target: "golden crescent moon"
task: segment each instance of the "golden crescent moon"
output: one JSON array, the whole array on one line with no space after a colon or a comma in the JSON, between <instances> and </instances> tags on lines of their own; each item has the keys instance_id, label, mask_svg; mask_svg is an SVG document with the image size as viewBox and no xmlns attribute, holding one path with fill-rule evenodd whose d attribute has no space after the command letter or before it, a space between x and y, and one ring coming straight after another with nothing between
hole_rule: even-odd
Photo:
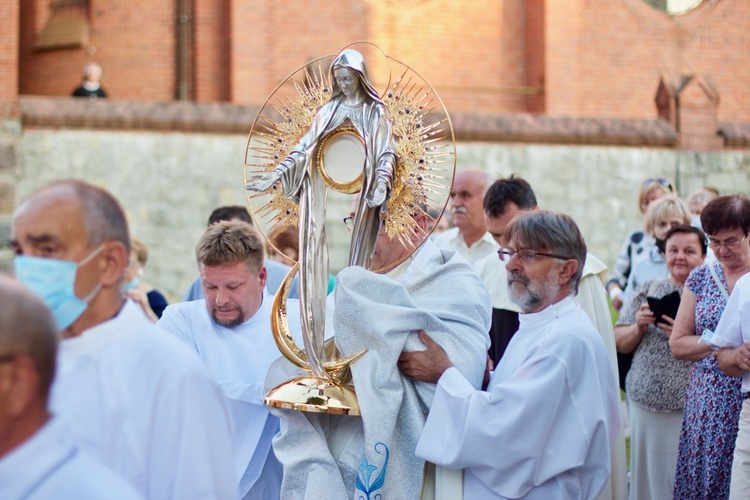
<instances>
[{"instance_id":1,"label":"golden crescent moon","mask_svg":"<svg viewBox=\"0 0 750 500\"><path fill-rule=\"evenodd\" d=\"M277 292L272 303L271 327L275 342L281 353L291 362L298 367L308 371L310 370L308 358L306 352L297 345L292 336L288 324L286 306L290 286L299 268L299 262L297 262L288 273ZM347 358L337 358L330 361L324 361L322 364L327 373L331 374L343 370L367 352L366 350ZM334 347L329 339L327 348Z\"/></svg>"}]
</instances>

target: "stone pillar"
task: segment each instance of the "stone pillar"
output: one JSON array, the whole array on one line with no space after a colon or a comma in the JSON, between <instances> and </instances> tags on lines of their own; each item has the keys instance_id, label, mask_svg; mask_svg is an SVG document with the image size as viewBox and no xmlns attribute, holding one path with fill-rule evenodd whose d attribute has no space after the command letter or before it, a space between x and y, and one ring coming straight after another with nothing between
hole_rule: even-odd
<instances>
[{"instance_id":1,"label":"stone pillar","mask_svg":"<svg viewBox=\"0 0 750 500\"><path fill-rule=\"evenodd\" d=\"M679 148L687 150L704 151L723 149L724 143L719 133L718 112L720 101L718 93L703 76L682 76L678 81L670 81L663 76L660 81L655 100L658 112L659 118L668 121L680 134Z\"/></svg>"}]
</instances>

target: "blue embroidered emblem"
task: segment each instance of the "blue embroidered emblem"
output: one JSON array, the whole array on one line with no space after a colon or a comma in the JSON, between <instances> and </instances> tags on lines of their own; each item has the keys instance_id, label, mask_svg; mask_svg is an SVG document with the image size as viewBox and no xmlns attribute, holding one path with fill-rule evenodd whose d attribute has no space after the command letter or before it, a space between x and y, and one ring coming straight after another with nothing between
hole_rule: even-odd
<instances>
[{"instance_id":1,"label":"blue embroidered emblem","mask_svg":"<svg viewBox=\"0 0 750 500\"><path fill-rule=\"evenodd\" d=\"M378 493L374 495L375 491L381 488L384 484L389 456L389 451L387 446L381 442L377 442L374 447L376 453L381 454L379 447L385 450L385 459L380 472L373 482L371 483L372 474L379 468L369 463L365 455L362 456L362 463L359 468L359 472L356 483L356 488L364 493L364 495L359 495L359 500L373 500L382 499L382 495Z\"/></svg>"}]
</instances>

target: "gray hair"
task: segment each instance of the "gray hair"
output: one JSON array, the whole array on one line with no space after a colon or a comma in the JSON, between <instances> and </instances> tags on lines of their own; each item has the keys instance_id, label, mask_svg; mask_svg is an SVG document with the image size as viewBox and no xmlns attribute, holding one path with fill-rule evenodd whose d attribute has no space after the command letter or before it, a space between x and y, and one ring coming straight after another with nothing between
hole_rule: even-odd
<instances>
[{"instance_id":1,"label":"gray hair","mask_svg":"<svg viewBox=\"0 0 750 500\"><path fill-rule=\"evenodd\" d=\"M88 245L90 249L106 241L117 241L123 243L128 255L130 251L130 238L126 216L119 202L106 190L79 180L69 179L52 183L35 192L32 196L48 190L59 188L70 188L75 194L82 206L82 214L84 227L88 236Z\"/></svg>"},{"instance_id":2,"label":"gray hair","mask_svg":"<svg viewBox=\"0 0 750 500\"><path fill-rule=\"evenodd\" d=\"M230 265L239 262L245 262L250 269L259 270L263 264L264 249L263 240L259 233L250 225L241 221L233 220L231 221L222 221L209 226L200 240L196 248L196 258L199 264L210 266Z\"/></svg>"},{"instance_id":3,"label":"gray hair","mask_svg":"<svg viewBox=\"0 0 750 500\"><path fill-rule=\"evenodd\" d=\"M535 210L524 212L515 218L506 228L505 235L508 241L514 240L525 248L564 256L578 261L578 269L571 278L568 284L572 292L577 293L582 274L587 252L585 241L578 227L572 218L564 214L559 214L546 210Z\"/></svg>"},{"instance_id":4,"label":"gray hair","mask_svg":"<svg viewBox=\"0 0 750 500\"><path fill-rule=\"evenodd\" d=\"M0 356L11 355L27 355L32 359L40 378L39 393L46 401L55 372L58 330L50 312L40 299L20 283L10 278L0 275Z\"/></svg>"}]
</instances>

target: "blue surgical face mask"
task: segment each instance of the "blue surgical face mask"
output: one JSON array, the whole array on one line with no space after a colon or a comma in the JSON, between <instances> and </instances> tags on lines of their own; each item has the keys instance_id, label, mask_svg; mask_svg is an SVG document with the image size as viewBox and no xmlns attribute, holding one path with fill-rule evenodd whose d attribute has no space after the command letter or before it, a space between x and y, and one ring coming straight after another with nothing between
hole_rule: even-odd
<instances>
[{"instance_id":1,"label":"blue surgical face mask","mask_svg":"<svg viewBox=\"0 0 750 500\"><path fill-rule=\"evenodd\" d=\"M125 290L126 292L131 290L138 286L140 279L137 275L136 277L132 279L132 280L125 284Z\"/></svg>"},{"instance_id":2,"label":"blue surgical face mask","mask_svg":"<svg viewBox=\"0 0 750 500\"><path fill-rule=\"evenodd\" d=\"M105 247L102 245L79 263L69 261L20 255L16 257L14 262L16 278L38 295L51 311L59 329L64 330L80 317L87 307L89 302L94 298L101 288L101 283L84 299L78 298L74 292L77 268L87 263L97 255Z\"/></svg>"}]
</instances>

